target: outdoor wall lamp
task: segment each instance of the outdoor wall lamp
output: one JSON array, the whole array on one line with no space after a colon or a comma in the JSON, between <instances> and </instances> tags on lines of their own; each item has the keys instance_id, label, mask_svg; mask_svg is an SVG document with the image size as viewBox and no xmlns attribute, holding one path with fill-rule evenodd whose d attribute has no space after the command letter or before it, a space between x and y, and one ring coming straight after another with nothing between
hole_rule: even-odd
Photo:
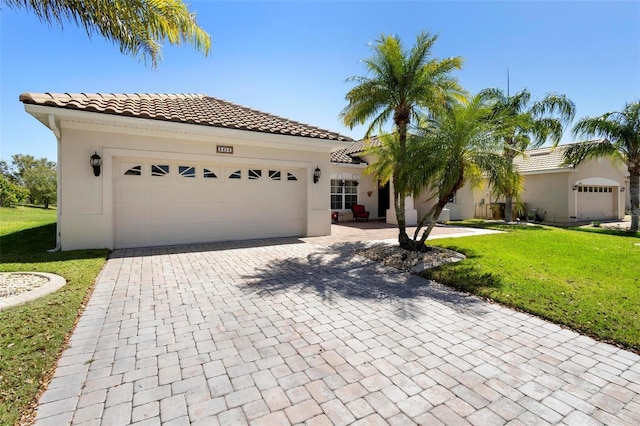
<instances>
[{"instance_id":1,"label":"outdoor wall lamp","mask_svg":"<svg viewBox=\"0 0 640 426\"><path fill-rule=\"evenodd\" d=\"M100 156L98 155L96 150L96 152L90 157L90 165L92 166L95 177L100 176L100 169L102 164L102 160Z\"/></svg>"},{"instance_id":2,"label":"outdoor wall lamp","mask_svg":"<svg viewBox=\"0 0 640 426\"><path fill-rule=\"evenodd\" d=\"M318 168L320 167L316 167L314 171L313 180L314 184L318 182L321 175L321 170Z\"/></svg>"},{"instance_id":3,"label":"outdoor wall lamp","mask_svg":"<svg viewBox=\"0 0 640 426\"><path fill-rule=\"evenodd\" d=\"M620 192L624 192L625 191L625 187L621 187Z\"/></svg>"},{"instance_id":4,"label":"outdoor wall lamp","mask_svg":"<svg viewBox=\"0 0 640 426\"><path fill-rule=\"evenodd\" d=\"M578 185L576 185L578 184L574 185L572 189L574 190L572 191L576 191L578 189Z\"/></svg>"}]
</instances>

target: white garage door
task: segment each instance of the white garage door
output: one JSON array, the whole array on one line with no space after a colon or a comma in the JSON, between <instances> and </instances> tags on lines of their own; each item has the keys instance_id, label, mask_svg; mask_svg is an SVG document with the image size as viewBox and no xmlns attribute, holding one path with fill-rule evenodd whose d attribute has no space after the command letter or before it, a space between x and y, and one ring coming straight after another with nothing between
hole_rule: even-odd
<instances>
[{"instance_id":1,"label":"white garage door","mask_svg":"<svg viewBox=\"0 0 640 426\"><path fill-rule=\"evenodd\" d=\"M115 247L120 248L139 247L203 242L303 235L306 222L306 193L305 174L303 169L288 169L270 166L237 166L149 160L143 161L120 159L115 162L114 179Z\"/></svg>"},{"instance_id":2,"label":"white garage door","mask_svg":"<svg viewBox=\"0 0 640 426\"><path fill-rule=\"evenodd\" d=\"M616 188L608 186L580 186L578 189L578 220L585 220L609 219L613 216L618 215L613 213L615 209L614 202L614 193Z\"/></svg>"}]
</instances>

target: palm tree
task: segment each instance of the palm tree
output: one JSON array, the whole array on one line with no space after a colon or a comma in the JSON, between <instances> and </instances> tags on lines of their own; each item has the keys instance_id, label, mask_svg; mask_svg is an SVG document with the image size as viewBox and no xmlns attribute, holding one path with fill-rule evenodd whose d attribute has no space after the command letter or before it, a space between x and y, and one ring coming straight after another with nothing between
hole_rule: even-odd
<instances>
[{"instance_id":1,"label":"palm tree","mask_svg":"<svg viewBox=\"0 0 640 426\"><path fill-rule=\"evenodd\" d=\"M161 44L165 39L175 46L185 43L193 44L197 50L207 55L211 46L210 36L196 24L196 14L190 12L182 0L94 0L72 1L67 0L47 1L23 0L1 0L12 9L24 9L35 14L40 20L48 24L56 23L62 28L65 23L71 22L84 28L89 36L97 33L118 45L122 53L141 57L145 62L150 61L153 68L161 58Z\"/></svg>"},{"instance_id":2,"label":"palm tree","mask_svg":"<svg viewBox=\"0 0 640 426\"><path fill-rule=\"evenodd\" d=\"M563 134L563 126L572 121L575 114L575 105L565 95L550 94L541 100L530 104L531 95L526 88L512 96L505 95L502 90L493 88L482 91L485 95L490 97L494 103L493 111L501 117L496 124L503 140L503 155L512 164L515 157L524 154L527 149L538 147L550 140L554 147L560 142ZM522 187L514 186L511 181L504 184L498 181L495 189L505 197L505 222L512 222L513 198L518 199Z\"/></svg>"},{"instance_id":3,"label":"palm tree","mask_svg":"<svg viewBox=\"0 0 640 426\"><path fill-rule=\"evenodd\" d=\"M571 145L565 152L565 162L576 165L586 160L605 156L622 159L628 168L630 182L631 224L630 231L638 233L640 210L639 206L640 190L640 102L636 101L631 103L627 103L621 112L609 112L597 117L586 117L579 120L573 129L573 135L587 137L601 137L607 139Z\"/></svg>"},{"instance_id":4,"label":"palm tree","mask_svg":"<svg viewBox=\"0 0 640 426\"><path fill-rule=\"evenodd\" d=\"M412 144L411 154L415 160L422 162L425 166L412 169L410 178L411 192L417 194L427 191L435 202L433 206L419 221L413 240L417 248L423 248L427 239L443 209L452 197L467 183L472 187L478 186L486 176L491 186L499 182L519 182L519 175L511 162L501 154L501 135L494 121L500 118L491 107L486 93L480 93L463 102L457 102L438 116L421 124L415 134L416 143ZM426 228L418 241L419 233L426 223Z\"/></svg>"},{"instance_id":5,"label":"palm tree","mask_svg":"<svg viewBox=\"0 0 640 426\"><path fill-rule=\"evenodd\" d=\"M415 45L409 50L405 50L400 39L396 36L382 35L372 46L373 55L363 61L369 76L355 76L346 80L358 83L346 95L347 105L339 115L349 129L372 120L363 137L367 138L391 118L397 135L398 147L398 164L405 164L407 148L407 132L412 119L416 119L428 111L439 110L454 97L461 93L461 88L450 74L453 70L461 68L462 60L459 56L443 59L431 58L431 50L438 36L423 31L417 36ZM410 246L410 240L406 232L405 207L405 197L410 194L404 191L398 171L394 171L391 178L394 188L394 203L399 229L399 244L403 247Z\"/></svg>"}]
</instances>

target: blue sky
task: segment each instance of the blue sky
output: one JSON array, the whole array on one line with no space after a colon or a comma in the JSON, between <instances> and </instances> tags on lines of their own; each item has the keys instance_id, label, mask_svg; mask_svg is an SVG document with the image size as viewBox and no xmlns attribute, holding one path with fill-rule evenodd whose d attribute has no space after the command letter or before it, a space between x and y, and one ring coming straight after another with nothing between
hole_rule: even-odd
<instances>
[{"instance_id":1,"label":"blue sky","mask_svg":"<svg viewBox=\"0 0 640 426\"><path fill-rule=\"evenodd\" d=\"M535 100L550 92L564 93L576 103L578 117L619 110L628 102L640 99L640 2L583 2L415 1L411 2L377 1L330 2L326 1L250 2L190 1L191 9L197 12L199 25L212 35L213 47L210 57L204 57L189 46L165 47L162 61L156 69L151 69L135 59L121 54L117 47L97 36L89 39L83 31L68 23L63 30L42 23L26 12L16 12L3 6L1 13L0 77L1 89L1 158L7 160L16 152L56 160L56 142L52 133L24 111L18 99L21 92L202 93L342 133L359 140L365 132L364 126L350 130L341 125L338 115L346 104L344 97L351 85L345 82L347 77L365 74L359 60L370 56L369 43L382 33L399 35L407 47L412 45L416 34L425 29L440 35L433 52L436 57L462 56L465 60L464 68L456 74L461 84L472 94L486 87L506 87L506 71L509 67L511 93L528 87ZM563 142L573 141L571 134L566 130Z\"/></svg>"}]
</instances>

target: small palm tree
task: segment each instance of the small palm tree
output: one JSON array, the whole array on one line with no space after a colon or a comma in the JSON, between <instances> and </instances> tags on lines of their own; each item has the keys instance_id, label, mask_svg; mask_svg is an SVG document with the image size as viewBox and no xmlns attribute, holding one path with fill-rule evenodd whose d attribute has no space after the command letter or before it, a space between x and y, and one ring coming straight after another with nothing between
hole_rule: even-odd
<instances>
[{"instance_id":1,"label":"small palm tree","mask_svg":"<svg viewBox=\"0 0 640 426\"><path fill-rule=\"evenodd\" d=\"M70 22L83 27L90 37L95 32L118 45L122 53L139 56L146 62L150 61L153 68L161 58L161 44L165 39L175 46L185 43L193 44L196 49L207 55L211 46L210 36L196 24L196 14L190 12L182 0L93 0L71 1L1 0L12 9L24 9L33 13L42 21L48 24L56 23L62 27L65 23Z\"/></svg>"},{"instance_id":2,"label":"small palm tree","mask_svg":"<svg viewBox=\"0 0 640 426\"><path fill-rule=\"evenodd\" d=\"M405 50L400 39L396 36L382 35L372 46L373 55L363 62L370 76L351 77L347 80L358 83L345 95L348 103L340 115L345 125L352 128L372 120L364 136L366 138L388 121L393 120L394 131L397 135L398 164L406 163L407 147L407 131L412 120L416 120L428 111L440 110L452 99L463 91L451 75L452 70L461 69L462 59L457 57L443 59L431 58L431 50L438 36L423 32L417 36L415 45L409 50ZM404 247L410 245L410 240L406 232L405 207L405 197L409 195L404 189L399 171L394 171L391 178L394 188L394 203L399 229L399 244Z\"/></svg>"},{"instance_id":3,"label":"small palm tree","mask_svg":"<svg viewBox=\"0 0 640 426\"><path fill-rule=\"evenodd\" d=\"M639 222L640 210L639 206L640 190L640 100L631 103L627 103L621 112L609 112L597 117L586 117L579 120L573 128L574 135L589 138L594 136L607 139L571 145L565 152L565 162L576 165L586 160L605 156L622 159L628 168L630 182L631 224L630 231L637 232L639 228Z\"/></svg>"},{"instance_id":4,"label":"small palm tree","mask_svg":"<svg viewBox=\"0 0 640 426\"><path fill-rule=\"evenodd\" d=\"M487 89L482 92L494 102L493 108L496 115L495 123L503 141L503 155L512 164L515 157L524 154L527 149L538 147L550 140L555 147L561 140L563 133L563 126L572 121L575 114L575 105L565 95L550 94L541 100L530 104L531 94L525 89L511 96L505 95L501 89ZM505 196L505 222L512 222L513 198L518 199L522 188L510 182L502 183L498 181L495 188L500 194Z\"/></svg>"},{"instance_id":5,"label":"small palm tree","mask_svg":"<svg viewBox=\"0 0 640 426\"><path fill-rule=\"evenodd\" d=\"M476 188L486 176L493 187L498 181L505 185L511 181L513 186L519 184L519 175L511 162L501 154L501 135L495 121L501 118L491 107L486 93L479 93L465 102L457 102L437 117L425 122L418 128L414 137L418 140L412 153L416 161L420 161L427 166L411 169L410 190L416 195L426 190L433 195L434 205L420 220L413 239L418 247L423 247L437 220L449 200L467 183ZM427 227L418 241L420 231L426 223Z\"/></svg>"},{"instance_id":6,"label":"small palm tree","mask_svg":"<svg viewBox=\"0 0 640 426\"><path fill-rule=\"evenodd\" d=\"M484 177L488 177L492 186L497 182L518 182L519 176L513 165L501 154L501 139L494 122L495 114L487 100L486 95L481 93L463 102L453 102L450 107L429 119L422 119L408 137L407 149L403 156L404 162L400 161L401 156L399 147L398 134L385 134L380 136L380 144L366 149L365 154L375 156L377 160L365 168L365 174L373 174L384 183L392 178L394 174L400 177L401 190L413 196L429 193L435 205L420 219L412 239L405 248L416 250L424 250L426 241L443 209L456 192L468 183L472 186L478 186ZM422 232L425 225L428 227Z\"/></svg>"}]
</instances>

